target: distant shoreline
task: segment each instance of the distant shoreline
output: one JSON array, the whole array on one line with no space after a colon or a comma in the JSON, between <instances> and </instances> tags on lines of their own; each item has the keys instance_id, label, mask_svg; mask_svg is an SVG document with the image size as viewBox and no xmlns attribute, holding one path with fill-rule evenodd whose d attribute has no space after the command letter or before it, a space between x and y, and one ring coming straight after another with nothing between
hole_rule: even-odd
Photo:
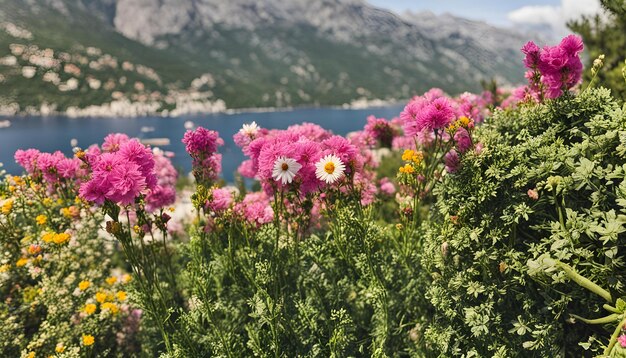
<instances>
[{"instance_id":1,"label":"distant shoreline","mask_svg":"<svg viewBox=\"0 0 626 358\"><path fill-rule=\"evenodd\" d=\"M13 114L4 114L0 115L0 120L6 120L17 119L21 117L53 117L57 116L71 118L133 118L152 117L177 118L191 116L211 115L222 114L229 115L253 113L289 112L291 111L305 109L324 109L347 110L360 110L372 108L381 108L404 104L409 100L383 100L377 99L371 100L362 99L340 105L305 105L282 107L260 107L238 108L221 108L217 110L207 111L194 111L178 113L173 114L169 111L153 112L148 112L139 114L121 113L109 112L103 111L103 106L97 106L98 110L91 114L82 112L88 110L89 107L81 110L81 112L76 113L65 111L43 111L21 112Z\"/></svg>"}]
</instances>

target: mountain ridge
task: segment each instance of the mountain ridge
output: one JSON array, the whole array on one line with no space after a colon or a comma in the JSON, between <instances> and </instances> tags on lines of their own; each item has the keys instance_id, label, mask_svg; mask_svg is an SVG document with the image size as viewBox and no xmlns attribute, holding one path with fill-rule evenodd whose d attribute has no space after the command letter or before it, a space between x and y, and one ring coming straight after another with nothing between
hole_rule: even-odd
<instances>
[{"instance_id":1,"label":"mountain ridge","mask_svg":"<svg viewBox=\"0 0 626 358\"><path fill-rule=\"evenodd\" d=\"M453 94L468 90L479 90L479 80L496 78L503 83L514 83L523 80L519 49L525 37L510 30L497 29L487 24L446 15L412 14L399 15L357 0L278 1L233 0L226 2L215 0L0 0L0 23L11 23L33 34L33 40L17 39L0 31L0 58L17 57L18 67L34 67L29 58L23 59L9 51L10 44L35 45L40 51L49 47L57 53L71 54L75 49L97 47L117 68L94 70L90 62L103 60L90 58L88 64L72 63L81 69L76 90L95 98L84 102L39 83L38 101L23 98L29 93L24 82L42 81L48 71L64 75L61 68L67 61L59 60L59 68L52 69L36 67L34 76L27 79L0 61L0 71L5 83L17 85L5 99L0 94L0 103L19 102L21 113L27 107L36 112L38 105L50 98L57 111L78 110L89 106L108 105L118 97L131 103L154 103L157 112L170 113L184 103L179 112L186 113L196 109L214 111L232 108L340 105L357 101L377 99L389 100L405 98L433 87L440 87ZM161 79L161 83L119 70L125 62L150 68ZM88 76L110 86L94 89L86 85Z\"/></svg>"}]
</instances>

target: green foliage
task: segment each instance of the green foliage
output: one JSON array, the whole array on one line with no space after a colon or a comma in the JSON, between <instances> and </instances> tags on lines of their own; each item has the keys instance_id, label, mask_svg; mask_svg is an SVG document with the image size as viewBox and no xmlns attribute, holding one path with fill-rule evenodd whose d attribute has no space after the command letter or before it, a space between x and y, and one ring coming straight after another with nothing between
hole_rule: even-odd
<instances>
[{"instance_id":1,"label":"green foliage","mask_svg":"<svg viewBox=\"0 0 626 358\"><path fill-rule=\"evenodd\" d=\"M597 15L593 17L585 17L579 20L573 21L568 24L571 29L582 36L586 48L589 52L590 57L587 67L591 68L594 59L603 53L605 56L604 67L597 75L600 83L611 90L614 96L618 98L626 99L626 88L625 83L626 79L623 74L623 70L626 66L624 48L626 48L626 1L622 0L601 0L601 4L606 11L606 16ZM594 75L585 72L585 82L589 82Z\"/></svg>"},{"instance_id":2,"label":"green foliage","mask_svg":"<svg viewBox=\"0 0 626 358\"><path fill-rule=\"evenodd\" d=\"M420 349L422 329L427 321L423 296L418 289L424 285L418 273L419 259L417 242L411 239L417 233L379 226L373 221L374 207L364 208L353 198L342 197L329 204L327 215L330 221L328 231L309 232L303 241L277 222L257 228L226 217L216 217L211 233L202 229L206 222L200 221L192 235L188 253L190 260L186 275L191 297L189 313L183 317L187 333L192 336L198 354L222 356L300 356L304 357L387 356L423 356Z\"/></svg>"},{"instance_id":3,"label":"green foliage","mask_svg":"<svg viewBox=\"0 0 626 358\"><path fill-rule=\"evenodd\" d=\"M434 278L426 294L437 312L427 333L427 339L444 356L467 354L515 356L580 356L603 350L614 327L608 325L606 330L577 321L569 315L581 313L589 317L601 317L602 298L569 280L563 271L557 270L550 275L530 274L531 261L545 254L567 263L581 275L607 289L616 297L624 296L624 254L621 249L626 239L622 187L626 176L623 143L626 136L626 114L605 88L588 90L575 97L567 96L545 104L524 106L514 110L499 111L480 129L478 136L486 148L479 154L471 153L462 157L462 167L456 175L447 175L436 189L438 219L426 237L422 262L426 274ZM444 218L457 215L456 224Z\"/></svg>"}]
</instances>

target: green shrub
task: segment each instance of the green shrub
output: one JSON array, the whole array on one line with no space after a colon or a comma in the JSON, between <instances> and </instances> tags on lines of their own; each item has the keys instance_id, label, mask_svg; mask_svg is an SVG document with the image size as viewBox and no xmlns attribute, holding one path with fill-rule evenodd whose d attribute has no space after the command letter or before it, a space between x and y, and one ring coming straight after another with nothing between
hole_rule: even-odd
<instances>
[{"instance_id":1,"label":"green shrub","mask_svg":"<svg viewBox=\"0 0 626 358\"><path fill-rule=\"evenodd\" d=\"M575 97L567 96L543 104L496 112L478 132L478 138L485 144L481 154L469 153L462 158L462 167L456 174L445 176L435 192L437 200L431 229L425 239L423 258L424 274L433 279L426 296L436 309L436 315L426 333L427 342L442 356L535 356L539 357L584 356L601 350L615 328L616 321L606 327L588 325L572 318L570 313L592 318L606 315L601 312L603 299L571 281L562 270L531 276L534 259L546 254L570 265L579 273L609 290L615 298L624 295L625 206L626 184L626 114L606 89L592 89Z\"/></svg>"}]
</instances>

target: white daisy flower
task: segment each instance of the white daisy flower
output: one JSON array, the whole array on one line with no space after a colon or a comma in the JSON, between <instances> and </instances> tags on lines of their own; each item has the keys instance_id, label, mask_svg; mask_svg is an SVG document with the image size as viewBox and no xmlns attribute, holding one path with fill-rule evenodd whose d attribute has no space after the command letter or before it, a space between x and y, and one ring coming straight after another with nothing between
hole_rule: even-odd
<instances>
[{"instance_id":1,"label":"white daisy flower","mask_svg":"<svg viewBox=\"0 0 626 358\"><path fill-rule=\"evenodd\" d=\"M344 164L338 156L331 154L324 157L316 163L316 177L321 180L329 184L333 183L342 177L346 169Z\"/></svg>"},{"instance_id":2,"label":"white daisy flower","mask_svg":"<svg viewBox=\"0 0 626 358\"><path fill-rule=\"evenodd\" d=\"M242 134L252 138L253 137L258 133L259 129L259 128L255 121L251 122L253 123L247 124L243 124L242 128L238 131Z\"/></svg>"},{"instance_id":3,"label":"white daisy flower","mask_svg":"<svg viewBox=\"0 0 626 358\"><path fill-rule=\"evenodd\" d=\"M301 165L294 159L281 156L276 159L273 169L272 176L276 181L279 181L283 184L291 183L297 172L301 169L302 165Z\"/></svg>"}]
</instances>

